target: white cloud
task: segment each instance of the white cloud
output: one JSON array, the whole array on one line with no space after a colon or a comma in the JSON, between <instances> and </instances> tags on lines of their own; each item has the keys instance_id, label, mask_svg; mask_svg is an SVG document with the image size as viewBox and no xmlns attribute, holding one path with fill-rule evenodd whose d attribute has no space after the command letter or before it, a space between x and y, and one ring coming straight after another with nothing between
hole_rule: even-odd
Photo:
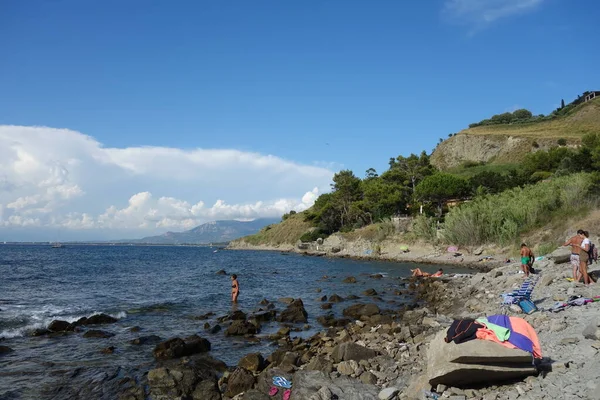
<instances>
[{"instance_id":1,"label":"white cloud","mask_svg":"<svg viewBox=\"0 0 600 400\"><path fill-rule=\"evenodd\" d=\"M71 130L42 127L0 126L0 227L58 227L69 230L92 229L146 230L150 233L168 229L186 229L210 220L221 219L248 219L262 217L277 217L292 209L300 211L311 206L320 192L328 188L333 172L328 168L292 162L275 156L229 149L186 149L158 147L107 148L91 137Z\"/></svg>"},{"instance_id":2,"label":"white cloud","mask_svg":"<svg viewBox=\"0 0 600 400\"><path fill-rule=\"evenodd\" d=\"M509 17L524 14L538 9L545 0L446 0L443 9L443 15L451 21L472 26L475 30L480 29L498 20Z\"/></svg>"}]
</instances>

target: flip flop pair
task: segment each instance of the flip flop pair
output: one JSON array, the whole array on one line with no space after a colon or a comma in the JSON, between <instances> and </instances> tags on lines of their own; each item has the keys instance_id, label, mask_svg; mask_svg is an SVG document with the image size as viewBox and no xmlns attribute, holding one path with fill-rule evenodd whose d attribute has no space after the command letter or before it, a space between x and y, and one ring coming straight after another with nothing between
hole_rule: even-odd
<instances>
[{"instance_id":1,"label":"flip flop pair","mask_svg":"<svg viewBox=\"0 0 600 400\"><path fill-rule=\"evenodd\" d=\"M286 389L283 395L283 400L289 400L291 395L291 391L290 389ZM269 394L271 396L275 396L278 392L278 388L276 387L271 387Z\"/></svg>"}]
</instances>

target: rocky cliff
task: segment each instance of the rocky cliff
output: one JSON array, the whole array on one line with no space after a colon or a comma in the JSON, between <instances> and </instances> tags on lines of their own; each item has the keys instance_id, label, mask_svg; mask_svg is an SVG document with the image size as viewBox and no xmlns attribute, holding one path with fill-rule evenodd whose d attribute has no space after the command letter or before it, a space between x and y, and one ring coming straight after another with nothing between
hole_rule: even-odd
<instances>
[{"instance_id":1,"label":"rocky cliff","mask_svg":"<svg viewBox=\"0 0 600 400\"><path fill-rule=\"evenodd\" d=\"M559 140L566 142L568 146L578 146L583 136L590 133L600 134L600 98L575 106L568 114L551 119L538 122L515 124L506 124L482 126L466 129L439 144L432 154L431 159L432 164L441 169L453 168L467 162L480 162L500 164L519 163L529 153L557 146Z\"/></svg>"}]
</instances>

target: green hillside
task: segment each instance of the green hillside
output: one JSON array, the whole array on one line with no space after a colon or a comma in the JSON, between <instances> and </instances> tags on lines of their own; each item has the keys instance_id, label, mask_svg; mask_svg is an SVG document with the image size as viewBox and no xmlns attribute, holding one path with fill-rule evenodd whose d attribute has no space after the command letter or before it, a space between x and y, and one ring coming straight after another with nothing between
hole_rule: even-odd
<instances>
[{"instance_id":1,"label":"green hillside","mask_svg":"<svg viewBox=\"0 0 600 400\"><path fill-rule=\"evenodd\" d=\"M479 135L507 135L531 138L556 139L565 138L570 143L578 143L583 135L590 133L600 133L600 97L582 104L576 105L552 118L548 119L540 118L540 121L536 121L506 124L499 124L473 127L468 129L463 130L458 134Z\"/></svg>"}]
</instances>

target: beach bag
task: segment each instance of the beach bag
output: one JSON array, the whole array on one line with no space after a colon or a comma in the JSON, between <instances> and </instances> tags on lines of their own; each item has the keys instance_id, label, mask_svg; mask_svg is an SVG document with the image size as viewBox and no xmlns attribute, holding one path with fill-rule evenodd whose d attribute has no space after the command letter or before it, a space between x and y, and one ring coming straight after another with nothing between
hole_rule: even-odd
<instances>
[{"instance_id":1,"label":"beach bag","mask_svg":"<svg viewBox=\"0 0 600 400\"><path fill-rule=\"evenodd\" d=\"M590 242L588 253L588 258L589 258L588 263L590 266L593 262L597 262L598 258L598 251L596 247L593 243Z\"/></svg>"},{"instance_id":2,"label":"beach bag","mask_svg":"<svg viewBox=\"0 0 600 400\"><path fill-rule=\"evenodd\" d=\"M530 314L538 310L536 306L533 302L533 301L526 299L522 299L524 300L520 300L518 304L522 310L525 314Z\"/></svg>"}]
</instances>

